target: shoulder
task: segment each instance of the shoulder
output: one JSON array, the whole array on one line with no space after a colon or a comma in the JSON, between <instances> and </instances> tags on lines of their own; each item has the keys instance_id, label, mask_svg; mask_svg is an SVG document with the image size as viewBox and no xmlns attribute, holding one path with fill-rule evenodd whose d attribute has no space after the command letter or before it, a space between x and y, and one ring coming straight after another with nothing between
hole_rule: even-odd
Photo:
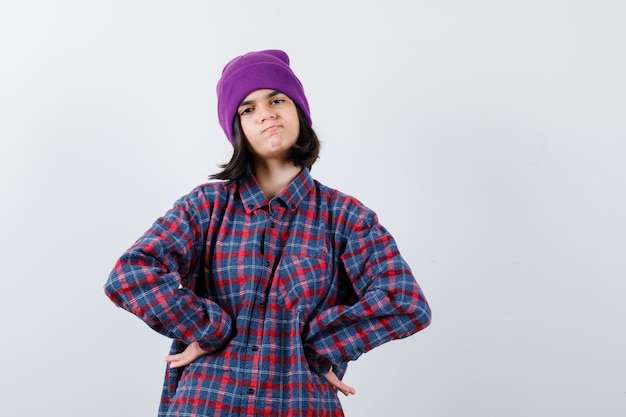
<instances>
[{"instance_id":1,"label":"shoulder","mask_svg":"<svg viewBox=\"0 0 626 417\"><path fill-rule=\"evenodd\" d=\"M376 213L357 198L334 188L329 187L315 180L316 187L320 197L327 206L328 213L340 223L359 224L371 224L377 222L377 218Z\"/></svg>"},{"instance_id":2,"label":"shoulder","mask_svg":"<svg viewBox=\"0 0 626 417\"><path fill-rule=\"evenodd\" d=\"M236 183L232 181L216 181L199 185L192 189L188 194L184 195L178 199L175 205L179 207L194 211L212 211L220 207L224 206L229 199L234 193L236 189Z\"/></svg>"}]
</instances>

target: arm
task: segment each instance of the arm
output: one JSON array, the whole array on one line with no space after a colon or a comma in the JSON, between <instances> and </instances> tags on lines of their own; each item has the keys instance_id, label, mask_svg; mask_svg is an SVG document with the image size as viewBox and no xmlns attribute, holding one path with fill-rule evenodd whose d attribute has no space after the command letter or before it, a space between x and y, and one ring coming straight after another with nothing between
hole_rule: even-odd
<instances>
[{"instance_id":1,"label":"arm","mask_svg":"<svg viewBox=\"0 0 626 417\"><path fill-rule=\"evenodd\" d=\"M191 201L191 195L182 199L162 217L129 249L118 260L105 285L105 293L117 305L134 314L159 333L188 344L195 342L205 351L213 351L221 347L229 338L232 328L231 319L225 311L214 302L198 297L187 285L188 277L194 273L196 268L203 266L202 251L205 241L206 226L202 227L209 220L199 217Z\"/></svg>"},{"instance_id":2,"label":"arm","mask_svg":"<svg viewBox=\"0 0 626 417\"><path fill-rule=\"evenodd\" d=\"M333 365L357 359L361 354L391 340L406 337L429 326L431 318L431 312L427 302L409 267L401 256L392 237L378 222L374 213L365 210L354 222L346 221L345 248L340 257L347 276L356 295L356 302L351 305L335 305L323 311L310 322L305 344L310 360L320 375L324 375Z\"/></svg>"}]
</instances>

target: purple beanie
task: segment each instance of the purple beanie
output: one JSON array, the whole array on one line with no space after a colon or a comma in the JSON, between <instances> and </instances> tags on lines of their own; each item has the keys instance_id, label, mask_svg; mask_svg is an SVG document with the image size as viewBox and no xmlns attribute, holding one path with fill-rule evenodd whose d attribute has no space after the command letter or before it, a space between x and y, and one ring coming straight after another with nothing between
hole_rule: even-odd
<instances>
[{"instance_id":1,"label":"purple beanie","mask_svg":"<svg viewBox=\"0 0 626 417\"><path fill-rule=\"evenodd\" d=\"M282 50L266 50L257 52L251 52L233 59L223 69L222 76L217 85L218 111L219 122L231 144L234 144L233 131L233 122L239 105L248 94L259 89L273 89L284 93L298 105L307 118L311 122L309 106L302 85L289 66L289 56Z\"/></svg>"}]
</instances>

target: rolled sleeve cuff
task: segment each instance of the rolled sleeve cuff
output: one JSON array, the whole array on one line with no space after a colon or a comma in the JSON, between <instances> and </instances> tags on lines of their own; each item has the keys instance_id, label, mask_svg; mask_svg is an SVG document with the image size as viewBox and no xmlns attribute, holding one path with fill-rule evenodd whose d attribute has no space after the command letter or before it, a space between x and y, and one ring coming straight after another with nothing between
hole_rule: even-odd
<instances>
[{"instance_id":1,"label":"rolled sleeve cuff","mask_svg":"<svg viewBox=\"0 0 626 417\"><path fill-rule=\"evenodd\" d=\"M224 313L220 322L219 326L217 326L214 332L208 337L200 339L198 341L199 346L208 353L214 352L225 346L227 342L231 339L233 331L232 321L228 315Z\"/></svg>"},{"instance_id":2,"label":"rolled sleeve cuff","mask_svg":"<svg viewBox=\"0 0 626 417\"><path fill-rule=\"evenodd\" d=\"M310 368L312 372L320 376L327 374L332 368L332 363L329 359L318 354L310 349L305 349L305 355Z\"/></svg>"}]
</instances>

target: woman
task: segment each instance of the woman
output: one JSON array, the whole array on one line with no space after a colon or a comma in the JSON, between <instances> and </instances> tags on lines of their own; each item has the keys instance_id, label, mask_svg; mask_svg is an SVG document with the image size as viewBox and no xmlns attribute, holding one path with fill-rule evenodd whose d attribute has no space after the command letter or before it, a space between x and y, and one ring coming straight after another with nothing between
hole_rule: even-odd
<instances>
[{"instance_id":1,"label":"woman","mask_svg":"<svg viewBox=\"0 0 626 417\"><path fill-rule=\"evenodd\" d=\"M388 232L378 222L375 214L355 199L314 181L309 172L318 155L319 141L311 126L310 109L300 82L290 68L288 55L279 49L248 53L227 63L217 87L219 121L234 149L233 158L212 178L223 180L201 185L179 200L119 259L104 288L114 303L138 316L153 329L173 339L171 354L165 358L168 364L159 416L343 416L337 392L349 395L356 391L341 381L349 362L386 341L406 337L428 326L431 312L422 292Z\"/></svg>"}]
</instances>

